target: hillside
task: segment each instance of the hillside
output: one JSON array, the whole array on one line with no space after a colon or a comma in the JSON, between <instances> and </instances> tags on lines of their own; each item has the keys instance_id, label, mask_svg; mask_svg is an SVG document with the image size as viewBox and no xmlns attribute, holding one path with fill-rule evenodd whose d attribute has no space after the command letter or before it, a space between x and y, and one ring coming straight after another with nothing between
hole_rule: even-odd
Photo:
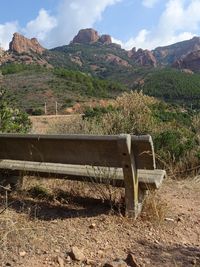
<instances>
[{"instance_id":1,"label":"hillside","mask_svg":"<svg viewBox=\"0 0 200 267\"><path fill-rule=\"evenodd\" d=\"M148 95L157 97L171 103L174 103L187 106L196 109L200 109L200 74L195 74L187 73L179 71L172 69L165 69L161 70L157 70L153 72L149 73L145 76L144 83L135 87L138 89L142 89L144 93Z\"/></svg>"},{"instance_id":2,"label":"hillside","mask_svg":"<svg viewBox=\"0 0 200 267\"><path fill-rule=\"evenodd\" d=\"M126 89L126 87L115 82L107 81L91 77L91 76L78 71L73 71L59 68L49 69L33 65L28 66L24 65L16 65L14 64L6 66L0 68L3 74L2 87L6 89L7 95L7 99L15 106L29 112L31 114L44 114L44 103L47 102L47 109L50 114L55 113L55 102L58 101L58 111L62 112L67 108L71 107L76 103L82 103L99 99L107 99L112 98L119 94Z\"/></svg>"},{"instance_id":3,"label":"hillside","mask_svg":"<svg viewBox=\"0 0 200 267\"><path fill-rule=\"evenodd\" d=\"M46 101L50 113L55 113L55 102L57 101L59 105L59 109L62 113L66 108L71 107L76 103L80 103L102 98L107 99L112 98L124 91L129 90L142 90L147 94L161 98L172 103L184 104L199 109L199 81L200 59L199 55L200 43L200 38L196 37L186 41L164 47L159 47L152 51L133 48L129 51L124 50L117 44L112 43L111 37L107 35L100 36L94 29L85 29L79 31L70 44L55 48L50 50L43 48L35 38L29 39L15 32L8 51L1 51L0 56L0 70L3 74L4 79L2 85L8 93L9 100L17 106L34 114L39 114L44 112L44 104ZM171 68L175 66L178 70Z\"/></svg>"}]
</instances>

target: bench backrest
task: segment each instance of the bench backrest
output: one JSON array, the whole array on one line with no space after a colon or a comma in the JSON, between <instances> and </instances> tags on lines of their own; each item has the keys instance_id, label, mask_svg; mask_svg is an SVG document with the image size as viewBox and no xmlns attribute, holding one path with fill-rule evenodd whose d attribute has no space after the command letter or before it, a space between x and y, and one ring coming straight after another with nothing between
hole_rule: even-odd
<instances>
[{"instance_id":1,"label":"bench backrest","mask_svg":"<svg viewBox=\"0 0 200 267\"><path fill-rule=\"evenodd\" d=\"M32 135L10 134L0 134L0 159L19 160L38 162L60 163L67 164L84 165L101 166L114 167L118 168L123 167L122 161L123 153L131 148L135 161L137 169L154 169L155 167L154 151L151 136L135 136L125 135L105 136L83 135Z\"/></svg>"}]
</instances>

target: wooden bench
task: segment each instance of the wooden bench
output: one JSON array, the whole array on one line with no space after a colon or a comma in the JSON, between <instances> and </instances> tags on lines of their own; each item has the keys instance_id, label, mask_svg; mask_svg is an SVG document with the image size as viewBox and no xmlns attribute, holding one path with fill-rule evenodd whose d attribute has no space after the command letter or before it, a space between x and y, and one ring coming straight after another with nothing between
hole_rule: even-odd
<instances>
[{"instance_id":1,"label":"wooden bench","mask_svg":"<svg viewBox=\"0 0 200 267\"><path fill-rule=\"evenodd\" d=\"M146 191L150 189L155 189L159 188L165 175L165 170L156 170L154 151L152 140L150 135L140 136L123 135L109 136L79 135L30 135L8 134L0 134L0 157L1 181L5 180L6 183L12 182L13 178L29 174L31 175L38 174L42 177L54 177L61 178L84 181L91 181L91 177L95 177L94 182L104 183L106 179L102 175L101 170L109 169L109 171L116 173L109 182L115 186L125 186L126 215L136 218L140 212ZM7 177L4 174L9 173Z\"/></svg>"}]
</instances>

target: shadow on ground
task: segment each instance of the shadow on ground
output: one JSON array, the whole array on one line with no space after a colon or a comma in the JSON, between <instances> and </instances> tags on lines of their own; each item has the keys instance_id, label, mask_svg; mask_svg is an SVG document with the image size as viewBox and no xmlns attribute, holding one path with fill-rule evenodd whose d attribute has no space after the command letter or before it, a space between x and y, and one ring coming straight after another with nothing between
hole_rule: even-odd
<instances>
[{"instance_id":1,"label":"shadow on ground","mask_svg":"<svg viewBox=\"0 0 200 267\"><path fill-rule=\"evenodd\" d=\"M154 244L146 240L140 240L139 244L144 246L146 251L146 255L145 256L151 260L154 264L154 266L160 266L161 262L164 264L161 266L169 266L169 263L171 264L170 266L189 267L191 266L200 267L200 247L188 245L174 244L170 246L166 246L165 244Z\"/></svg>"},{"instance_id":2,"label":"shadow on ground","mask_svg":"<svg viewBox=\"0 0 200 267\"><path fill-rule=\"evenodd\" d=\"M48 220L61 219L81 217L94 217L103 214L107 214L119 212L122 213L124 208L120 209L116 205L116 204L111 201L98 199L87 197L76 196L68 194L64 204L57 200L41 199L35 198L31 198L27 196L22 193L22 195L18 194L19 195L10 195L8 198L8 203L9 207L19 213L24 213L28 214L32 218L36 218L40 220ZM4 197L2 195L0 199L1 202L4 202ZM2 209L4 208L2 204Z\"/></svg>"}]
</instances>

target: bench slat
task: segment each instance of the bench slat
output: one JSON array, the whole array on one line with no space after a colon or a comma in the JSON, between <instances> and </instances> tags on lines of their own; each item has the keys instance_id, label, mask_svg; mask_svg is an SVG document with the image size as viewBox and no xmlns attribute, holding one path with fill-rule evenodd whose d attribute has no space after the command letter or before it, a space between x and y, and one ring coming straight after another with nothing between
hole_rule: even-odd
<instances>
[{"instance_id":1,"label":"bench slat","mask_svg":"<svg viewBox=\"0 0 200 267\"><path fill-rule=\"evenodd\" d=\"M121 139L126 138L127 135L123 136L106 136L70 135L28 135L0 134L0 159L23 160L28 161L73 164L82 164L98 166L102 166L121 167L121 152L119 151L118 142Z\"/></svg>"},{"instance_id":2,"label":"bench slat","mask_svg":"<svg viewBox=\"0 0 200 267\"><path fill-rule=\"evenodd\" d=\"M101 167L95 167L79 165L72 165L45 163L24 161L4 160L0 160L0 169L6 169L15 171L16 170L23 172L26 174L31 174L40 175L46 177L53 178L53 177L69 179L81 181L91 181L91 176L95 182L100 183L108 183L107 179L109 178L110 183L118 187L124 187L124 181L122 169L107 168ZM157 169L153 170L144 170L138 169L138 178L140 187L144 189L158 189L161 185L163 180L166 175L166 171Z\"/></svg>"},{"instance_id":3,"label":"bench slat","mask_svg":"<svg viewBox=\"0 0 200 267\"><path fill-rule=\"evenodd\" d=\"M82 135L32 135L10 134L0 134L0 158L3 159L24 160L28 161L45 162L69 164L86 164L96 166L102 166L121 167L121 156L118 144L120 139L128 135L120 136L104 136ZM150 135L146 135L142 136L131 136L131 144L135 160L137 169L155 169L155 159L152 139Z\"/></svg>"}]
</instances>

